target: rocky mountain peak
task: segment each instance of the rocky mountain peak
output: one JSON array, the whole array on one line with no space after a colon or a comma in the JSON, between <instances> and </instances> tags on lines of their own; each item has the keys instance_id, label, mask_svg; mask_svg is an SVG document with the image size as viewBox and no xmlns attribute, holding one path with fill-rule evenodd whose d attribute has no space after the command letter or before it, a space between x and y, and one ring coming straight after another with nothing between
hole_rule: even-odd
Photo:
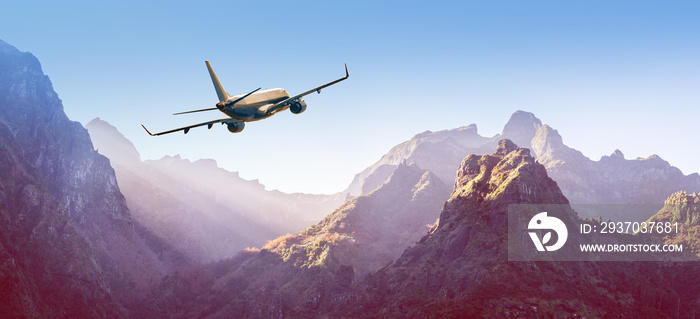
<instances>
[{"instance_id":1,"label":"rocky mountain peak","mask_svg":"<svg viewBox=\"0 0 700 319\"><path fill-rule=\"evenodd\" d=\"M26 52L21 52L14 47L1 40L0 41L0 68L3 72L0 75L0 100L10 99L28 101L35 101L44 106L40 113L45 119L49 119L54 116L59 115L65 116L61 102L54 90L48 76L44 75L39 61L33 54ZM16 109L16 105L9 105L5 104L4 108L12 109L21 114L27 114L29 110Z\"/></svg>"},{"instance_id":2,"label":"rocky mountain peak","mask_svg":"<svg viewBox=\"0 0 700 319\"><path fill-rule=\"evenodd\" d=\"M416 245L407 249L395 263L382 269L358 289L362 292L370 292L380 288L383 294L367 294L372 302L384 309L400 309L416 302L437 307L455 300L462 302L472 296L486 295L483 282L512 282L512 266L506 261L508 208L509 204L567 204L568 202L553 180L549 178L543 165L536 162L529 149L520 147L508 139L499 140L496 153L484 155L468 155L462 162L459 168L456 188L443 208L438 225ZM442 314L447 317L471 317L468 315ZM402 293L410 288L410 294ZM422 317L414 313L412 317ZM358 293L361 299L364 294Z\"/></svg>"},{"instance_id":3,"label":"rocky mountain peak","mask_svg":"<svg viewBox=\"0 0 700 319\"><path fill-rule=\"evenodd\" d=\"M563 140L561 136L557 130L546 124L545 125L540 126L536 132L534 139L542 139L546 141L551 146L564 146Z\"/></svg>"},{"instance_id":4,"label":"rocky mountain peak","mask_svg":"<svg viewBox=\"0 0 700 319\"><path fill-rule=\"evenodd\" d=\"M118 164L123 165L136 163L140 161L140 155L132 142L127 139L116 130L118 129L107 122L102 120L98 117L90 121L86 126L94 145L99 153L108 157L113 165ZM110 146L99 149L99 145L105 145L106 144Z\"/></svg>"},{"instance_id":5,"label":"rocky mountain peak","mask_svg":"<svg viewBox=\"0 0 700 319\"><path fill-rule=\"evenodd\" d=\"M625 159L624 154L618 149L616 149L610 156L610 158L615 159Z\"/></svg>"},{"instance_id":6,"label":"rocky mountain peak","mask_svg":"<svg viewBox=\"0 0 700 319\"><path fill-rule=\"evenodd\" d=\"M665 236L664 241L667 244L682 244L686 250L687 250L700 257L700 237L697 235L700 231L700 195L697 193L688 193L684 191L678 191L667 198L663 207L647 221L649 222L666 223L677 225L677 231Z\"/></svg>"},{"instance_id":7,"label":"rocky mountain peak","mask_svg":"<svg viewBox=\"0 0 700 319\"><path fill-rule=\"evenodd\" d=\"M498 155L504 156L511 152L516 150L518 147L516 144L511 141L507 139L502 139L504 140L499 141L495 154Z\"/></svg>"},{"instance_id":8,"label":"rocky mountain peak","mask_svg":"<svg viewBox=\"0 0 700 319\"><path fill-rule=\"evenodd\" d=\"M472 124L458 128L457 127L457 131L469 131L473 134L478 134L477 124L473 123Z\"/></svg>"},{"instance_id":9,"label":"rocky mountain peak","mask_svg":"<svg viewBox=\"0 0 700 319\"><path fill-rule=\"evenodd\" d=\"M541 204L569 204L557 185L547 174L545 167L537 162L530 154L530 149L519 147L510 140L504 139L499 142L496 152L490 155L468 155L459 167L455 184L455 189L440 218L440 226L444 225L446 221L462 220L464 212L475 213L487 201L493 202L489 206L490 214L495 213L490 218L492 227L501 227L505 225L507 215L504 207L501 211L493 209L498 205L534 203Z\"/></svg>"},{"instance_id":10,"label":"rocky mountain peak","mask_svg":"<svg viewBox=\"0 0 700 319\"><path fill-rule=\"evenodd\" d=\"M530 141L535 135L538 129L542 126L542 122L533 113L517 110L510 118L504 127L501 134L501 138L506 138L510 139L515 143L524 147L530 147Z\"/></svg>"},{"instance_id":11,"label":"rocky mountain peak","mask_svg":"<svg viewBox=\"0 0 700 319\"><path fill-rule=\"evenodd\" d=\"M696 192L692 193L688 193L684 191L680 191L675 193L668 198L665 203L669 205L682 204L700 204L700 195Z\"/></svg>"}]
</instances>

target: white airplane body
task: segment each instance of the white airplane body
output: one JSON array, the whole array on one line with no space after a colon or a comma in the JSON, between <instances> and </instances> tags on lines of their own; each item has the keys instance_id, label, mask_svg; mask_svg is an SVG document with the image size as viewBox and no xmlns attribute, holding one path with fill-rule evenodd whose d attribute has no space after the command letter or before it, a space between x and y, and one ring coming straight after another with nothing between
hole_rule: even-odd
<instances>
[{"instance_id":1,"label":"white airplane body","mask_svg":"<svg viewBox=\"0 0 700 319\"><path fill-rule=\"evenodd\" d=\"M302 100L302 97L314 92L320 93L322 89L344 80L350 76L345 66L346 76L320 86L297 95L291 96L283 89L278 88L259 91L259 88L249 93L233 96L229 95L224 89L213 70L209 62L205 61L219 100L215 108L209 108L177 113L174 115L214 110L219 110L229 117L156 133L152 133L142 125L142 126L150 136L156 136L181 131L187 134L191 128L202 126L208 126L209 130L216 123L226 124L230 132L235 133L241 132L245 126L245 122L251 122L261 120L269 117L277 113L288 109L295 114L299 114L305 111L307 106L306 102Z\"/></svg>"}]
</instances>

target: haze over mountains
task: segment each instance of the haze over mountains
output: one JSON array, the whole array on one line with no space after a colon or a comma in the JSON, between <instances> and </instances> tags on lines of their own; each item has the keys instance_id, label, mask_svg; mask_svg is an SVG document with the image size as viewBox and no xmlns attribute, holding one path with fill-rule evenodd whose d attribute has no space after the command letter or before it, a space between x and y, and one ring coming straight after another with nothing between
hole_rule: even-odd
<instances>
[{"instance_id":1,"label":"haze over mountains","mask_svg":"<svg viewBox=\"0 0 700 319\"><path fill-rule=\"evenodd\" d=\"M178 156L167 156L159 160L141 161L137 149L111 125L99 119L95 119L86 125L97 150L108 157L117 174L117 180L135 219L153 231L162 238L194 259L204 262L228 258L247 247L261 247L267 241L288 233L295 233L316 222L341 204L345 198L344 194L326 195L288 194L277 191L267 191L257 180L249 181L242 179L237 172L229 172L218 167L215 160L200 160L193 162L182 159Z\"/></svg>"},{"instance_id":2,"label":"haze over mountains","mask_svg":"<svg viewBox=\"0 0 700 319\"><path fill-rule=\"evenodd\" d=\"M371 252L371 247L362 244L360 238L368 238L358 232L347 232L342 224L356 225L357 218L382 219L357 209L361 200L355 200L355 206L338 210L321 222L296 235L281 238L259 251L247 251L229 260L186 271L169 278L147 298L137 316L158 318L164 314L173 318L207 317L222 318L229 316L275 318L321 317L360 318L569 317L573 315L592 318L623 315L633 317L688 316L700 310L699 263L633 263L507 262L507 205L516 203L569 204L542 164L538 164L527 149L518 147L509 140L503 140L493 155L470 155L464 159L458 171L460 177L435 226L418 242L404 251L397 260L358 280L355 272L364 261L353 259L358 253ZM359 197L369 201L390 185L392 180L372 193ZM402 164L396 170L396 174L405 175L411 168ZM579 217L570 209L566 223L573 223ZM377 229L380 233L391 229Z\"/></svg>"},{"instance_id":3,"label":"haze over mountains","mask_svg":"<svg viewBox=\"0 0 700 319\"><path fill-rule=\"evenodd\" d=\"M654 240L697 246L699 174L685 175L657 156L627 161L619 150L594 162L563 143L560 135L529 112L515 112L499 135L491 138L479 136L475 125L437 132L424 132L393 148L376 163L358 174L346 192L333 195L284 194L217 167L215 160L188 161L175 156L143 162L134 146L106 122L97 119L88 124L89 132L65 116L61 103L35 57L0 41L0 296L0 317L64 318L225 317L283 318L310 317L571 317L649 316L688 317L700 312L700 263L508 262L506 248L507 205L515 203L652 203L667 204L658 214L632 217L642 220L678 221L689 227L678 235ZM572 210L566 219L572 221L585 216Z\"/></svg>"},{"instance_id":4,"label":"haze over mountains","mask_svg":"<svg viewBox=\"0 0 700 319\"><path fill-rule=\"evenodd\" d=\"M393 148L376 163L356 175L346 191L332 195L286 194L276 191L266 191L264 186L257 181L247 181L239 177L237 173L218 168L214 160L200 160L191 162L176 155L143 162L133 144L108 123L96 118L86 126L98 151L109 157L116 171L119 184L136 219L166 241L195 260L212 261L230 257L246 247L262 247L267 241L288 233L295 233L316 222L332 211L351 195L367 195L384 184L403 163L409 163L419 169L430 171L441 184L450 185L454 183L456 167L466 155L491 153L500 137L519 141L531 149L535 158L544 165L567 197L576 204L662 204L668 195L681 190L692 192L700 190L700 176L696 173L685 176L679 170L657 156L627 160L618 149L610 156L604 156L598 161L592 161L578 151L565 145L557 131L546 125L531 113L519 111L513 114L501 133L491 138L480 136L475 124L455 129L436 132L424 132ZM584 205L578 209L582 217L597 217L602 215L606 219L641 222L649 218L660 207L650 206L621 212L593 210ZM450 192L445 190L432 199L438 202L446 201ZM424 216L428 219L437 220L439 211L435 208Z\"/></svg>"}]
</instances>

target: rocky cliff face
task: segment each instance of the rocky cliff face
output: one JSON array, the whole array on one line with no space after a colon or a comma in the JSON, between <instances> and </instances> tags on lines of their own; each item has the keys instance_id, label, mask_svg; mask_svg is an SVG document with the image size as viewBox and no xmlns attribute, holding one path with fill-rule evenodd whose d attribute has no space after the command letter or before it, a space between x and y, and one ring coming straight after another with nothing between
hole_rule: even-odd
<instances>
[{"instance_id":1,"label":"rocky cliff face","mask_svg":"<svg viewBox=\"0 0 700 319\"><path fill-rule=\"evenodd\" d=\"M647 222L663 223L672 225L672 233L659 236L659 239L667 244L683 245L684 251L700 256L700 195L697 193L690 194L681 191L673 194L666 200L663 208L649 219Z\"/></svg>"},{"instance_id":2,"label":"rocky cliff face","mask_svg":"<svg viewBox=\"0 0 700 319\"><path fill-rule=\"evenodd\" d=\"M40 172L26 161L9 128L4 124L0 124L0 217L2 221L0 235L0 290L3 296L0 300L0 317L6 318L15 317L94 317L99 318L118 317L123 315L119 305L112 300L109 293L111 286L104 269L96 261L98 256L67 213L64 205L48 190Z\"/></svg>"},{"instance_id":3,"label":"rocky cliff face","mask_svg":"<svg viewBox=\"0 0 700 319\"><path fill-rule=\"evenodd\" d=\"M133 222L108 160L94 151L87 132L79 123L70 121L63 111L63 107L48 78L43 73L37 59L29 53L23 53L0 40L0 117L3 169L2 189L0 199L3 211L3 250L7 257L4 263L12 271L0 273L22 287L18 293L23 302L15 305L31 316L79 316L116 317L126 314L122 306L131 307L151 287L156 284L168 269L170 258L166 250L161 250L165 255L157 255L148 244L159 244L143 238L149 235Z\"/></svg>"},{"instance_id":4,"label":"rocky cliff face","mask_svg":"<svg viewBox=\"0 0 700 319\"><path fill-rule=\"evenodd\" d=\"M140 161L140 156L133 144L108 123L96 118L86 126L98 151L108 157L115 169L119 184L135 220L154 232L165 241L199 262L208 262L229 258L247 247L261 247L267 241L288 233L295 233L318 221L341 204L345 198L341 194L329 195L287 194L277 191L266 191L264 186L257 181L244 180L236 173L219 168L215 160L200 160L193 162L174 156L167 156L159 160Z\"/></svg>"}]
</instances>

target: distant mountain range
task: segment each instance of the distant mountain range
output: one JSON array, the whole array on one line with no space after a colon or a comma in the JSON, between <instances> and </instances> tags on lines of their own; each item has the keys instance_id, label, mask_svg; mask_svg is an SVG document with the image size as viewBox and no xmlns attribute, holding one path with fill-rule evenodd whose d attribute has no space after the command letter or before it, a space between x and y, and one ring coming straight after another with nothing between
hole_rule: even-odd
<instances>
[{"instance_id":1,"label":"distant mountain range","mask_svg":"<svg viewBox=\"0 0 700 319\"><path fill-rule=\"evenodd\" d=\"M287 194L277 191L268 191L257 180L249 181L240 177L237 172L229 172L218 167L214 160L200 160L193 162L174 156L167 156L159 160L142 161L136 148L110 124L99 119L95 119L86 125L96 149L109 158L116 172L117 180L135 219L194 260L206 262L229 258L247 247L260 247L270 240L288 233L295 233L316 222L339 206L345 199L343 194L327 195Z\"/></svg>"},{"instance_id":2,"label":"distant mountain range","mask_svg":"<svg viewBox=\"0 0 700 319\"><path fill-rule=\"evenodd\" d=\"M518 147L509 140L502 140L494 155L467 155L458 169L458 180L450 197L443 207L439 220L419 242L405 250L396 260L360 279L354 273L364 261L352 258L366 254L374 261L373 245L381 245L388 240L378 238L368 244L362 243L361 238L371 238L359 231L366 222L358 222L358 217L376 221L384 219L382 215L366 214L369 207L357 208L376 197L395 198L391 180L374 191L350 201L353 207L341 208L316 225L296 235L280 238L259 251L246 251L229 260L201 267L164 280L160 288L154 290L138 313L139 317L159 317L164 315L174 318L205 317L288 318L306 317L323 318L381 318L550 317L615 317L621 315L633 317L689 316L700 311L700 277L695 276L700 269L697 262L674 263L538 262L509 262L507 258L507 234L508 205L527 203L568 205L568 201L541 164L537 163L528 149ZM400 163L395 174L410 176L411 167ZM391 228L378 227L371 236L380 237L383 232L392 233ZM572 223L579 218L573 210L569 210L565 223ZM393 218L401 220L401 215L391 214ZM674 285L663 285L671 280ZM358 231L348 231L354 226Z\"/></svg>"},{"instance_id":3,"label":"distant mountain range","mask_svg":"<svg viewBox=\"0 0 700 319\"><path fill-rule=\"evenodd\" d=\"M533 156L545 166L566 197L576 204L661 204L668 195L677 191L700 191L700 177L697 173L685 176L679 170L655 155L644 159L626 160L619 150L596 161L592 161L579 152L565 145L557 131L546 125L531 113L519 111L513 114L500 134L490 138L479 135L475 124L451 130L421 133L393 148L376 163L356 175L346 191L332 195L286 194L276 191L266 191L263 185L256 181L246 181L234 173L218 168L214 160L187 161L177 156L142 162L136 148L111 125L99 119L93 120L86 126L98 151L110 158L123 192L135 218L169 243L195 260L212 261L231 257L245 247L261 247L267 241L288 233L293 234L318 221L353 195L367 195L385 183L402 163L410 163L420 169L429 171L445 185L454 184L456 168L464 157L470 154L485 154L494 151L498 139L507 138L518 141L533 151ZM603 217L610 220L645 221L659 208L637 209L626 212L613 212L593 209L589 206L581 206L578 210L582 217ZM448 199L449 191L433 199L439 203ZM434 209L426 218L437 219L439 211Z\"/></svg>"},{"instance_id":4,"label":"distant mountain range","mask_svg":"<svg viewBox=\"0 0 700 319\"><path fill-rule=\"evenodd\" d=\"M434 132L429 131L416 135L410 140L394 147L376 163L355 176L348 190L351 195L366 194L382 183L402 161L413 162L421 168L433 172L446 184L454 183L456 169L463 158L469 154L490 154L496 149L498 141L502 139L509 139L522 146L531 149L533 156L547 168L548 173L557 183L566 197L574 204L662 204L669 195L678 191L700 192L700 176L697 172L686 176L678 169L656 155L627 161L619 150L615 150L611 156L604 156L598 161L591 160L578 151L565 145L562 138L556 130L541 122L534 114L518 110L511 117L504 127L502 133L490 138L479 135L475 124L456 129ZM605 212L595 211L585 211L583 217L602 217L630 221L645 221L655 212L648 212L637 215L627 215L605 216Z\"/></svg>"}]
</instances>

